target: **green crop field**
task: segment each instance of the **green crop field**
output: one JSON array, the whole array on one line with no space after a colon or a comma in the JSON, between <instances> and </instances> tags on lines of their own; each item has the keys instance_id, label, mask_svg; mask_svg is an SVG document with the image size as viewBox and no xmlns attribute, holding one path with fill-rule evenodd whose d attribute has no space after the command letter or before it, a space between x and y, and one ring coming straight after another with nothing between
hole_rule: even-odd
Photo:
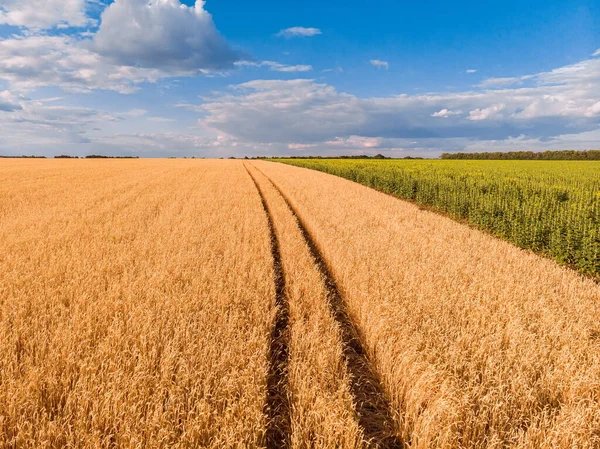
<instances>
[{"instance_id":1,"label":"green crop field","mask_svg":"<svg viewBox=\"0 0 600 449\"><path fill-rule=\"evenodd\" d=\"M587 274L600 276L600 162L580 161L494 161L401 160L277 159L280 162L318 170L339 176L415 202L462 220L522 247L548 256L561 263L568 264Z\"/></svg>"}]
</instances>

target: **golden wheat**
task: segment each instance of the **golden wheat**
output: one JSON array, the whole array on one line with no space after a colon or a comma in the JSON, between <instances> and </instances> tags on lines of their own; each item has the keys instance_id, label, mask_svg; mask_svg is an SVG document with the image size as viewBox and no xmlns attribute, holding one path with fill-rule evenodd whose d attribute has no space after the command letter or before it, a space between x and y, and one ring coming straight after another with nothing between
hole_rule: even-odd
<instances>
[{"instance_id":1,"label":"golden wheat","mask_svg":"<svg viewBox=\"0 0 600 449\"><path fill-rule=\"evenodd\" d=\"M224 162L176 161L83 161L2 162L0 173L0 447L60 448L65 447L261 447L265 425L263 414L269 333L273 314L272 264L266 220L253 184L242 166Z\"/></svg>"},{"instance_id":2,"label":"golden wheat","mask_svg":"<svg viewBox=\"0 0 600 449\"><path fill-rule=\"evenodd\" d=\"M325 174L269 162L138 160L67 160L53 161L9 160L0 162L0 448L35 448L274 447L268 432L281 423L290 422L283 439L293 448L375 447L440 448L600 448L600 286L570 270L453 221L365 187ZM272 386L287 406L278 409L273 400ZM274 341L284 356L273 355Z\"/></svg>"},{"instance_id":3,"label":"golden wheat","mask_svg":"<svg viewBox=\"0 0 600 449\"><path fill-rule=\"evenodd\" d=\"M401 438L412 448L500 447L539 448L588 448L600 446L600 377L599 336L600 287L570 270L446 218L340 178L313 171L266 162L256 164L287 195L319 245L343 291L351 314L363 332L370 354L399 417L396 424Z\"/></svg>"},{"instance_id":4,"label":"golden wheat","mask_svg":"<svg viewBox=\"0 0 600 449\"><path fill-rule=\"evenodd\" d=\"M256 180L272 215L280 247L290 311L290 358L288 366L291 409L291 447L296 449L307 448L361 448L363 443L363 436L355 418L351 395L348 389L348 376L343 361L339 329L327 306L327 294L323 280L316 268L305 241L291 212L280 195L261 173L248 166Z\"/></svg>"}]
</instances>

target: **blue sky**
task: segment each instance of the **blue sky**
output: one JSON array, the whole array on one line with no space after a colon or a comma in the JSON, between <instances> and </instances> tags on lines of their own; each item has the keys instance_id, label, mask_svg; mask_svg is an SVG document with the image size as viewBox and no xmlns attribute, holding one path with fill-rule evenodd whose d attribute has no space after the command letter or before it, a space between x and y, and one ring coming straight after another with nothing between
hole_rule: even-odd
<instances>
[{"instance_id":1,"label":"blue sky","mask_svg":"<svg viewBox=\"0 0 600 449\"><path fill-rule=\"evenodd\" d=\"M446 151L485 151L600 148L600 2L591 0L475 2L321 1L280 1L100 0L0 0L0 154L83 155L92 153L138 155L142 157L199 156L384 154L393 157L416 156L435 157Z\"/></svg>"}]
</instances>

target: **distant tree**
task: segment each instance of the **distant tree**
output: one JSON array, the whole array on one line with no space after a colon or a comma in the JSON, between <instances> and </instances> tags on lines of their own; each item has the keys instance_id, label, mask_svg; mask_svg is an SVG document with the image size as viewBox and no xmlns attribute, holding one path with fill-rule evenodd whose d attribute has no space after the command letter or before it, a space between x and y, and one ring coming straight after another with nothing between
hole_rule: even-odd
<instances>
[{"instance_id":1,"label":"distant tree","mask_svg":"<svg viewBox=\"0 0 600 449\"><path fill-rule=\"evenodd\" d=\"M526 151L504 152L490 152L468 153L443 153L441 156L442 159L455 160L600 160L600 150L584 150L580 151L574 150L564 150L560 151L546 151L540 152Z\"/></svg>"},{"instance_id":2,"label":"distant tree","mask_svg":"<svg viewBox=\"0 0 600 449\"><path fill-rule=\"evenodd\" d=\"M0 155L0 158L9 159L46 159L46 156L28 156L24 155L18 156L6 156Z\"/></svg>"},{"instance_id":3,"label":"distant tree","mask_svg":"<svg viewBox=\"0 0 600 449\"><path fill-rule=\"evenodd\" d=\"M87 159L139 159L139 156L114 156L96 155L92 154L85 157Z\"/></svg>"}]
</instances>

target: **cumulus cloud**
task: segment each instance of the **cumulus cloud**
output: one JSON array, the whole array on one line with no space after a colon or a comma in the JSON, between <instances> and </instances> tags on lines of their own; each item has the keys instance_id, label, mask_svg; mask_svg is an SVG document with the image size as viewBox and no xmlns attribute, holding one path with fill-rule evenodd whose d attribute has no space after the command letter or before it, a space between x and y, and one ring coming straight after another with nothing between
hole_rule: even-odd
<instances>
[{"instance_id":1,"label":"cumulus cloud","mask_svg":"<svg viewBox=\"0 0 600 449\"><path fill-rule=\"evenodd\" d=\"M153 117L148 117L148 121L160 123L166 123L175 122L176 120L171 118L155 116Z\"/></svg>"},{"instance_id":2,"label":"cumulus cloud","mask_svg":"<svg viewBox=\"0 0 600 449\"><path fill-rule=\"evenodd\" d=\"M489 78L482 81L479 86L481 87L488 88L502 87L514 85L518 85L522 84L522 78L508 77L499 77L495 78Z\"/></svg>"},{"instance_id":3,"label":"cumulus cloud","mask_svg":"<svg viewBox=\"0 0 600 449\"><path fill-rule=\"evenodd\" d=\"M17 97L12 93L6 90L0 92L0 112L11 112L23 109L17 101Z\"/></svg>"},{"instance_id":4,"label":"cumulus cloud","mask_svg":"<svg viewBox=\"0 0 600 449\"><path fill-rule=\"evenodd\" d=\"M271 61L265 61L262 63L271 69L269 70L280 72L305 72L313 70L311 65L287 65Z\"/></svg>"},{"instance_id":5,"label":"cumulus cloud","mask_svg":"<svg viewBox=\"0 0 600 449\"><path fill-rule=\"evenodd\" d=\"M370 137L356 136L353 135L345 138L338 137L332 140L325 142L325 145L333 147L341 147L355 149L371 149L380 147L382 145L383 139Z\"/></svg>"},{"instance_id":6,"label":"cumulus cloud","mask_svg":"<svg viewBox=\"0 0 600 449\"><path fill-rule=\"evenodd\" d=\"M600 56L600 49L598 49L598 50L594 52L592 56Z\"/></svg>"},{"instance_id":7,"label":"cumulus cloud","mask_svg":"<svg viewBox=\"0 0 600 449\"><path fill-rule=\"evenodd\" d=\"M97 54L81 45L81 41L73 37L63 36L32 35L0 39L0 78L10 83L13 88L21 90L31 90L44 86L56 86L69 91L83 92L95 89L113 90L123 93L130 93L136 90L136 85L144 81L155 81L166 75L157 70L113 65Z\"/></svg>"},{"instance_id":8,"label":"cumulus cloud","mask_svg":"<svg viewBox=\"0 0 600 449\"><path fill-rule=\"evenodd\" d=\"M240 61L235 63L236 66L241 67L268 67L271 71L284 72L303 72L312 71L313 67L310 65L288 65L272 61L253 62L251 61Z\"/></svg>"},{"instance_id":9,"label":"cumulus cloud","mask_svg":"<svg viewBox=\"0 0 600 449\"><path fill-rule=\"evenodd\" d=\"M0 5L0 24L4 24L37 29L45 29L55 27L84 27L92 22L86 15L87 0L1 0Z\"/></svg>"},{"instance_id":10,"label":"cumulus cloud","mask_svg":"<svg viewBox=\"0 0 600 449\"><path fill-rule=\"evenodd\" d=\"M0 79L8 82L11 88L23 91L31 91L44 86L55 86L71 92L87 92L98 89L129 93L135 92L143 82L156 82L164 78L191 76L237 67L242 65L264 67L277 72L308 72L313 67L305 64L289 65L273 61L254 62L241 59L243 54L232 50L216 29L211 16L204 8L204 2L199 0L192 6L183 5L179 0L115 0L102 13L100 25L96 33L89 32L76 34L60 35L31 30L0 39ZM8 0L0 0L0 18L8 12L29 11L33 3ZM57 24L85 24L87 20L71 20L64 10L54 6L54 0L50 0L39 7L40 14L47 8L65 20ZM74 0L60 0L61 8L76 9ZM81 0L78 7L84 12L86 1L98 5L100 0Z\"/></svg>"},{"instance_id":11,"label":"cumulus cloud","mask_svg":"<svg viewBox=\"0 0 600 449\"><path fill-rule=\"evenodd\" d=\"M505 109L506 105L504 104L496 104L498 105L493 105L489 107L480 109L478 108L470 111L469 115L468 120L476 121L485 120L496 117L499 117L499 114Z\"/></svg>"},{"instance_id":12,"label":"cumulus cloud","mask_svg":"<svg viewBox=\"0 0 600 449\"><path fill-rule=\"evenodd\" d=\"M292 143L287 145L287 148L293 150L303 150L307 149L314 148L318 145L314 144L306 144Z\"/></svg>"},{"instance_id":13,"label":"cumulus cloud","mask_svg":"<svg viewBox=\"0 0 600 449\"><path fill-rule=\"evenodd\" d=\"M560 135L586 132L600 128L600 59L590 59L573 65L524 77L532 86L467 91L455 93L439 93L363 98L337 91L334 87L311 80L259 80L235 86L232 91L205 99L205 103L192 107L206 116L199 121L203 126L219 130L244 141L269 143L308 144L331 142L353 136L361 136L367 138L435 140L465 139L470 140L498 140L521 136L527 139L550 139Z\"/></svg>"},{"instance_id":14,"label":"cumulus cloud","mask_svg":"<svg viewBox=\"0 0 600 449\"><path fill-rule=\"evenodd\" d=\"M197 1L194 7L184 6L177 0L116 0L103 13L100 28L92 40L72 35L48 35L41 33L31 33L0 39L0 78L10 83L12 89L31 90L45 86L56 86L68 91L84 92L99 89L128 93L135 92L141 82L155 82L163 78L175 76L192 76L200 72L234 67L238 54L234 52L216 30L211 17L203 8L203 1ZM272 70L285 71L308 71L310 66L288 66L270 62Z\"/></svg>"},{"instance_id":15,"label":"cumulus cloud","mask_svg":"<svg viewBox=\"0 0 600 449\"><path fill-rule=\"evenodd\" d=\"M204 8L204 1L196 0L195 6L185 6L178 0L116 0L102 12L100 27L93 39L92 49L117 65L155 69L166 72L181 71L223 70L233 68L235 62L241 58L240 54L232 49L216 29L212 17Z\"/></svg>"},{"instance_id":16,"label":"cumulus cloud","mask_svg":"<svg viewBox=\"0 0 600 449\"><path fill-rule=\"evenodd\" d=\"M342 135L359 126L365 120L358 105L359 100L351 95L338 93L333 87L322 84L317 84L310 80L299 79L290 81L272 80L259 80L237 85L235 94L229 94L209 100L199 108L209 115L203 122L206 127L218 129L228 134L248 141L271 142L292 142L322 141Z\"/></svg>"},{"instance_id":17,"label":"cumulus cloud","mask_svg":"<svg viewBox=\"0 0 600 449\"><path fill-rule=\"evenodd\" d=\"M219 157L277 154L287 150L285 147L266 144L241 143L226 135L220 134L208 135L177 132L132 132L128 133L120 133L98 138L95 144L102 144L103 148L108 148L116 154L123 154L123 150L142 156L160 157L173 156L186 156Z\"/></svg>"},{"instance_id":18,"label":"cumulus cloud","mask_svg":"<svg viewBox=\"0 0 600 449\"><path fill-rule=\"evenodd\" d=\"M182 5L179 0L115 0L105 12L98 36L84 39L83 35L57 36L34 30L0 40L0 78L9 89L0 93L0 150L12 148L19 153L36 145L44 146L52 156L56 148L107 148L116 153L147 148L147 155L189 154L192 148L205 155L286 154L290 152L344 154L379 153L391 155L415 154L436 155L439 151L495 149L597 147L600 142L600 58L595 57L551 71L510 78L491 78L465 92L375 97L360 97L339 91L332 86L311 80L257 80L235 86L224 92L213 94L198 105L183 103L175 106L199 113L199 135L166 117L146 117L142 120L122 121L118 114L82 108L55 106L57 98L33 101L18 94L46 86L56 86L68 91L85 92L101 89L131 94L144 82L154 82L166 77L195 75L201 72L239 66L263 67L274 72L306 72L313 69L310 65L288 65L273 61L249 62L234 52L217 32L211 18L200 0L192 7ZM37 21L39 27L78 26L87 22L71 18L65 13L60 21ZM27 9L20 1L0 0L0 15L6 24L8 12ZM121 113L123 117L143 117L148 111L136 109ZM388 69L387 61L373 60L373 66ZM134 30L126 20L142 24L142 31ZM160 129L173 132L157 133L155 122L161 122ZM29 28L36 21L28 18ZM134 124L139 131L129 131Z\"/></svg>"},{"instance_id":19,"label":"cumulus cloud","mask_svg":"<svg viewBox=\"0 0 600 449\"><path fill-rule=\"evenodd\" d=\"M431 114L432 117L436 117L447 118L451 116L458 115L459 115L463 112L459 111L452 111L445 108Z\"/></svg>"},{"instance_id":20,"label":"cumulus cloud","mask_svg":"<svg viewBox=\"0 0 600 449\"><path fill-rule=\"evenodd\" d=\"M282 30L275 35L281 37L289 38L296 37L310 37L323 34L321 30L317 28L312 28L300 27L296 26L298 27L293 27Z\"/></svg>"},{"instance_id":21,"label":"cumulus cloud","mask_svg":"<svg viewBox=\"0 0 600 449\"><path fill-rule=\"evenodd\" d=\"M91 129L110 123L115 123L121 120L117 115L95 109L57 105L48 105L46 101L32 100L2 91L0 95L0 104L7 98L13 105L16 101L18 106L5 113L0 113L0 133L3 137L0 143L0 152L7 154L38 153L37 149L42 149L47 156L58 146L73 144L78 145L90 142L88 134Z\"/></svg>"},{"instance_id":22,"label":"cumulus cloud","mask_svg":"<svg viewBox=\"0 0 600 449\"><path fill-rule=\"evenodd\" d=\"M202 105L196 105L188 103L179 103L174 105L176 108L180 108L196 112L201 112L204 110Z\"/></svg>"},{"instance_id":23,"label":"cumulus cloud","mask_svg":"<svg viewBox=\"0 0 600 449\"><path fill-rule=\"evenodd\" d=\"M599 101L589 108L585 115L588 117L593 117L599 115L600 115L600 101Z\"/></svg>"},{"instance_id":24,"label":"cumulus cloud","mask_svg":"<svg viewBox=\"0 0 600 449\"><path fill-rule=\"evenodd\" d=\"M375 59L369 61L372 66L379 68L389 69L389 63L386 61L384 61Z\"/></svg>"},{"instance_id":25,"label":"cumulus cloud","mask_svg":"<svg viewBox=\"0 0 600 449\"><path fill-rule=\"evenodd\" d=\"M600 141L600 129L578 133L571 133L561 134L555 137L549 138L530 138L522 135L499 140L485 140L464 142L462 148L468 152L495 151L507 151L530 150L562 150L566 149L581 150L587 150L591 148L597 148Z\"/></svg>"},{"instance_id":26,"label":"cumulus cloud","mask_svg":"<svg viewBox=\"0 0 600 449\"><path fill-rule=\"evenodd\" d=\"M22 100L22 110L11 113L0 113L0 133L3 137L0 141L0 155L9 155L32 154L51 156L60 153L83 156L89 154L124 155L134 155L156 157L197 154L196 150L204 150L204 156L215 156L216 152L231 150L237 144L222 136L203 136L187 134L180 132L167 132L163 133L135 131L120 133L119 129L131 130L131 123L123 122L119 116L108 112L85 108L62 106L47 106L40 101Z\"/></svg>"}]
</instances>

